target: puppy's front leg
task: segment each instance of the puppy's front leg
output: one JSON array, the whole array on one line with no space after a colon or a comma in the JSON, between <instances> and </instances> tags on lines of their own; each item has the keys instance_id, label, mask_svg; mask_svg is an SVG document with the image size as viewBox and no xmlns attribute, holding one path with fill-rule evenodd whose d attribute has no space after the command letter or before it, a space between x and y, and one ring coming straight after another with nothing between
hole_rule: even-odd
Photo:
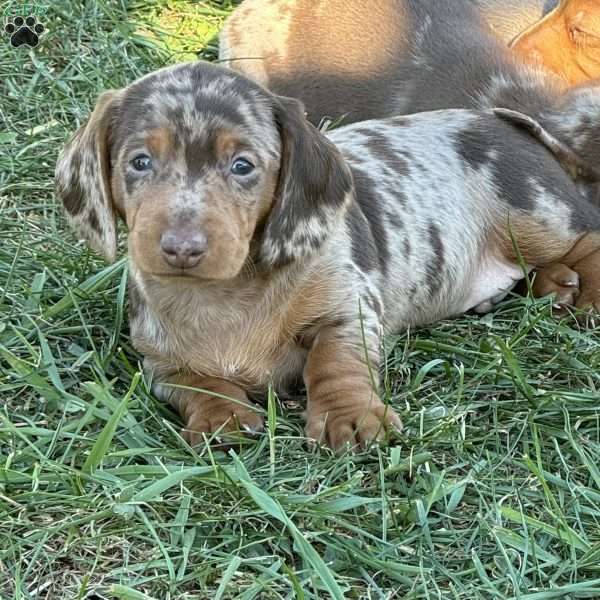
<instances>
[{"instance_id":1,"label":"puppy's front leg","mask_svg":"<svg viewBox=\"0 0 600 600\"><path fill-rule=\"evenodd\" d=\"M382 440L388 428L401 429L402 425L399 417L390 407L382 403L377 392L379 356L378 341L372 340L366 354L364 345L357 335L350 337L342 328L328 327L321 330L316 337L309 353L304 371L304 379L308 394L306 433L307 437L329 445L333 449L338 450L359 444L364 447L375 441Z\"/></svg>"},{"instance_id":2,"label":"puppy's front leg","mask_svg":"<svg viewBox=\"0 0 600 600\"><path fill-rule=\"evenodd\" d=\"M181 436L193 446L203 441L203 434L209 436L217 432L227 433L239 431L249 433L254 433L263 430L263 419L257 408L248 398L245 391L235 384L219 379L192 374L188 375L173 375L165 383L192 389L161 384L157 386L158 395L166 397L170 403L180 414L184 422Z\"/></svg>"}]
</instances>

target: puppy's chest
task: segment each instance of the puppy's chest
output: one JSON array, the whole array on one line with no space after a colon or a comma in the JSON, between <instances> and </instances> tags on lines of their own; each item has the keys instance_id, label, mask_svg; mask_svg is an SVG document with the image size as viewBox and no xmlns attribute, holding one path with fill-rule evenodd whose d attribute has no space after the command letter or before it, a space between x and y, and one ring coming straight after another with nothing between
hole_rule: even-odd
<instances>
[{"instance_id":1,"label":"puppy's chest","mask_svg":"<svg viewBox=\"0 0 600 600\"><path fill-rule=\"evenodd\" d=\"M146 318L152 326L132 328L137 348L164 372L185 369L202 375L221 378L237 383L247 389L264 390L271 382L281 391L301 375L307 353L306 345L303 341L305 331L320 317L325 306L300 294L294 294L292 298L223 299L219 302L204 303L196 299L184 299L167 311L146 310Z\"/></svg>"},{"instance_id":2,"label":"puppy's chest","mask_svg":"<svg viewBox=\"0 0 600 600\"><path fill-rule=\"evenodd\" d=\"M266 314L259 310L250 310L245 313L230 313L226 316L220 311L215 311L216 314L200 314L197 324L190 324L185 333L172 331L171 336L174 345L180 347L176 355L177 362L184 365L194 371L240 383L247 388L263 388L271 382L277 383L290 377L296 370L301 370L306 354L297 341L303 327L301 322L290 322L276 312Z\"/></svg>"}]
</instances>

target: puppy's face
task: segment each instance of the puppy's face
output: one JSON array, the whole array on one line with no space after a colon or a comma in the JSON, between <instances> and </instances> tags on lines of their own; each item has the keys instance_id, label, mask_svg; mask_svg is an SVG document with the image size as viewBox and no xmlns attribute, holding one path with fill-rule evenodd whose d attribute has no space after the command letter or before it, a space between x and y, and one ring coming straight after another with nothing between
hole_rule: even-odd
<instances>
[{"instance_id":1,"label":"puppy's face","mask_svg":"<svg viewBox=\"0 0 600 600\"><path fill-rule=\"evenodd\" d=\"M57 191L72 222L97 250L113 259L116 248L115 214L119 214L127 223L129 255L141 272L156 278L189 278L191 282L234 279L249 258L276 265L300 257L319 247L327 232L324 226L344 204L352 185L347 169L336 149L304 119L300 103L276 96L231 71L200 62L164 69L139 80L124 90L104 93L88 123L79 131L61 155L56 171Z\"/></svg>"},{"instance_id":2,"label":"puppy's face","mask_svg":"<svg viewBox=\"0 0 600 600\"><path fill-rule=\"evenodd\" d=\"M281 143L269 104L249 89L238 91L232 85L236 80L221 77L209 91L203 92L200 82L180 80L176 72L145 79L126 90L114 129L114 139L111 149L111 183L114 202L121 210L129 230L129 254L140 270L157 277L194 277L202 279L229 279L236 276L246 260L257 225L263 221L271 208L279 171Z\"/></svg>"}]
</instances>

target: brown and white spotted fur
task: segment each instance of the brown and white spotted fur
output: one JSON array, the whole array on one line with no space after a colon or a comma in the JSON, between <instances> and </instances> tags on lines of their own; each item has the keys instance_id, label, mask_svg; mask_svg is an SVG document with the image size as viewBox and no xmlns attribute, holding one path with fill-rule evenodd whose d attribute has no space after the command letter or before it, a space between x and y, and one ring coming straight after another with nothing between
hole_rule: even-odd
<instances>
[{"instance_id":1,"label":"brown and white spotted fur","mask_svg":"<svg viewBox=\"0 0 600 600\"><path fill-rule=\"evenodd\" d=\"M71 221L96 249L112 260L116 252L116 214L127 222L131 278L131 334L136 348L143 353L160 395L170 400L184 416L186 437L193 442L224 427L258 430L263 424L248 397L263 394L270 383L281 392L302 377L308 390L306 435L337 447L380 439L387 427L400 427L399 417L376 395L381 335L491 305L522 277L510 236L514 235L528 268L561 260L581 274L579 307L600 309L600 214L578 192L573 182L546 148L526 133L488 111L449 110L357 124L323 135L306 121L298 101L277 96L231 70L200 62L162 69L121 90L103 94L90 120L65 148L56 169L57 192Z\"/></svg>"}]
</instances>

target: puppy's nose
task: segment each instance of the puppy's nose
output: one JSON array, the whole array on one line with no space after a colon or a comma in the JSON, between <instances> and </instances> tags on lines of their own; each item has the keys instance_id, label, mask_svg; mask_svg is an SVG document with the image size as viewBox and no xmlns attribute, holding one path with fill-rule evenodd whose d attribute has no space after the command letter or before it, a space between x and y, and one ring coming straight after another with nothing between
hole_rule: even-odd
<instances>
[{"instance_id":1,"label":"puppy's nose","mask_svg":"<svg viewBox=\"0 0 600 600\"><path fill-rule=\"evenodd\" d=\"M207 250L208 244L206 236L198 232L188 231L176 231L168 230L161 235L160 246L165 261L171 266L184 269L195 267L201 261Z\"/></svg>"}]
</instances>

